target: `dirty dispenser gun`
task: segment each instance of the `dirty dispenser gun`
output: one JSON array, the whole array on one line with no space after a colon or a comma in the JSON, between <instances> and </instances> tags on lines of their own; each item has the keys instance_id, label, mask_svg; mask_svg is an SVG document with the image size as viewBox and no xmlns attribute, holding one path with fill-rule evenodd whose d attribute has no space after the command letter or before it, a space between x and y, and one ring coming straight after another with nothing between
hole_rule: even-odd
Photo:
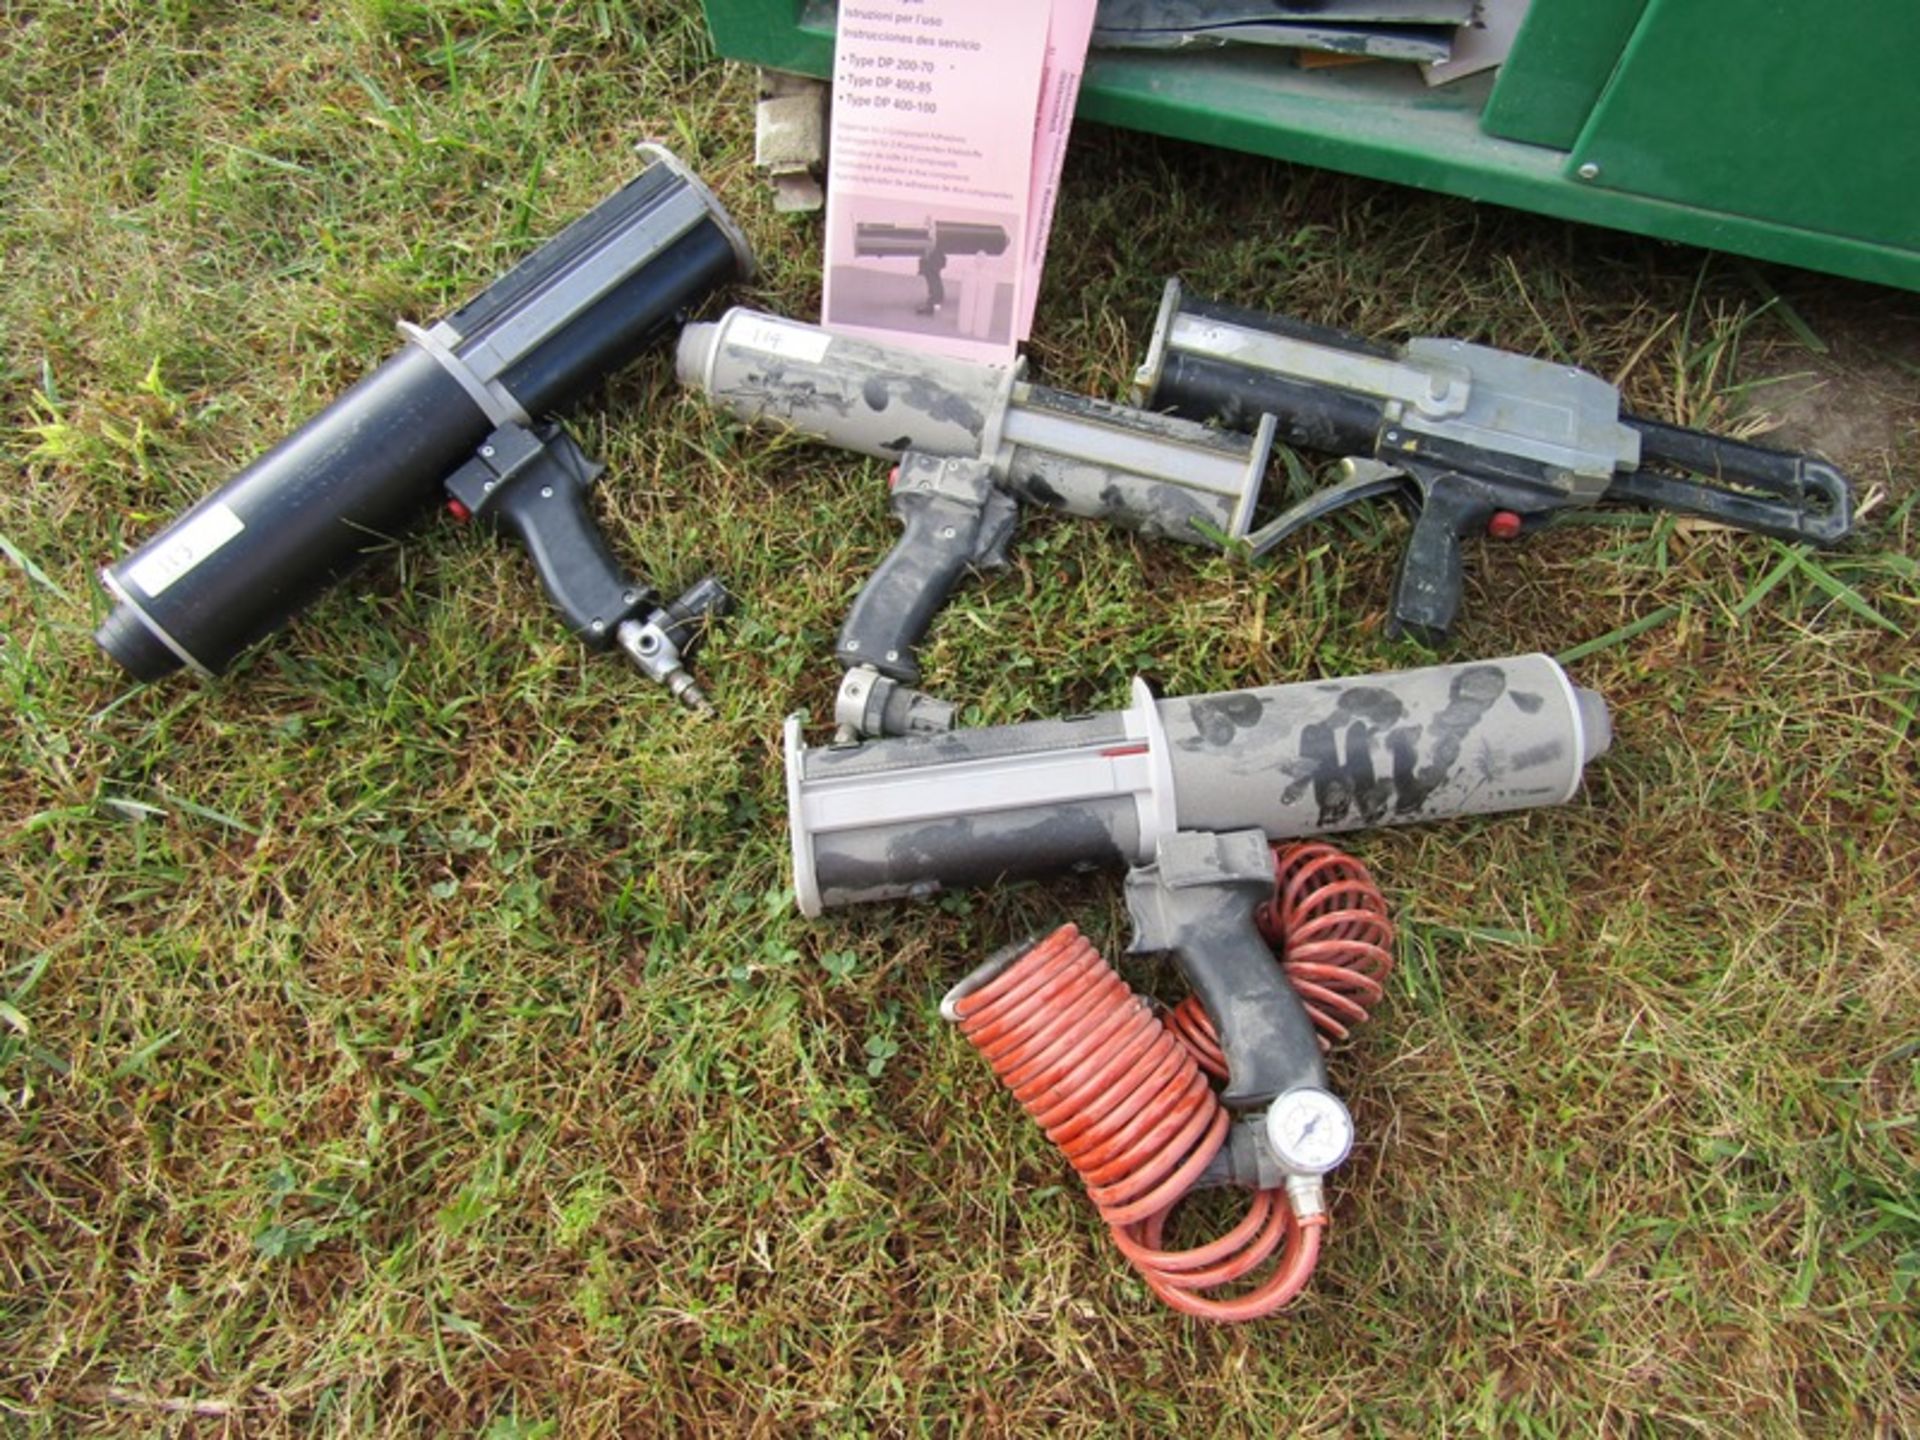
<instances>
[{"instance_id":1,"label":"dirty dispenser gun","mask_svg":"<svg viewBox=\"0 0 1920 1440\"><path fill-rule=\"evenodd\" d=\"M1461 602L1463 537L1517 538L1564 511L1607 503L1667 509L1789 541L1835 545L1851 532L1852 494L1845 476L1823 461L1623 413L1618 389L1577 368L1457 340L1421 337L1396 348L1291 319L1198 300L1170 279L1146 360L1135 379L1134 400L1147 408L1249 431L1277 419L1282 441L1345 458L1343 479L1281 514L1246 538L1255 556L1264 555L1299 529L1345 506L1374 498L1397 498L1416 512L1413 533L1396 581L1389 628L1431 643L1451 630Z\"/></svg>"},{"instance_id":2,"label":"dirty dispenser gun","mask_svg":"<svg viewBox=\"0 0 1920 1440\"><path fill-rule=\"evenodd\" d=\"M687 326L678 351L679 380L740 418L898 462L890 503L903 535L855 601L836 639L835 656L845 672L835 717L844 738L943 731L953 726L954 705L921 692L917 646L949 595L968 573L1002 568L1022 503L1039 506L1160 538L1219 548L1248 535L1265 475L1275 426L1269 420L1249 436L1028 383L1021 368L994 366L875 344L767 314L734 308L715 323Z\"/></svg>"},{"instance_id":3,"label":"dirty dispenser gun","mask_svg":"<svg viewBox=\"0 0 1920 1440\"><path fill-rule=\"evenodd\" d=\"M855 228L855 253L857 257L887 259L903 257L914 259L927 288L927 296L916 312L925 316L939 312L946 300L944 273L950 257L973 255L1001 256L1011 241L1004 227L988 224L930 219L918 227L883 223L858 223Z\"/></svg>"},{"instance_id":4,"label":"dirty dispenser gun","mask_svg":"<svg viewBox=\"0 0 1920 1440\"><path fill-rule=\"evenodd\" d=\"M1587 764L1609 748L1611 720L1601 696L1576 686L1552 658L1537 655L1157 701L1138 680L1125 711L808 749L800 716L787 721L786 766L795 895L803 914L872 901L915 899L1067 871L1126 867L1134 952L1170 954L1197 996L1224 1063L1223 1114L1183 1184L1284 1191L1295 1224L1316 1224L1323 1215L1322 1177L1343 1160L1352 1123L1330 1087L1311 1020L1259 930L1256 909L1275 895L1273 842L1371 826L1416 823L1559 804L1573 798ZM950 994L943 1012L972 1026L981 992L1014 984L1035 1004L1021 1010L1020 1035L1050 1027L1111 1036L1140 1008L1130 999L1091 1019L1076 976L1009 974L1009 968L1050 960L1029 943L1002 952ZM1054 1104L1127 1046L1096 1047L1070 1085L1060 1072L1022 1071ZM997 1057L1014 1047L1012 1018L992 1035L968 1034ZM1037 949L1076 940L1064 930Z\"/></svg>"}]
</instances>

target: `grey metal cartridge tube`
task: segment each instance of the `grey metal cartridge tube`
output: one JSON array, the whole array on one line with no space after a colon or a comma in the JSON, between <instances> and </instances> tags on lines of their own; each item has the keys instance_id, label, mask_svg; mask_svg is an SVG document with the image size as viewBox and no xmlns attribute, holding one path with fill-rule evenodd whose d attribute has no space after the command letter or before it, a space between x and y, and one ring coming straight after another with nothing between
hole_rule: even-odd
<instances>
[{"instance_id":1,"label":"grey metal cartridge tube","mask_svg":"<svg viewBox=\"0 0 1920 1440\"><path fill-rule=\"evenodd\" d=\"M1273 426L1269 421L1250 438L1181 419L1029 384L1018 367L994 367L836 336L815 326L736 307L716 322L690 325L682 332L677 361L679 380L748 423L779 426L860 453L891 459L909 451L938 456L978 458L993 463L1006 491L1024 501L1163 538L1202 544L1241 538L1249 532L1271 451Z\"/></svg>"},{"instance_id":2,"label":"grey metal cartridge tube","mask_svg":"<svg viewBox=\"0 0 1920 1440\"><path fill-rule=\"evenodd\" d=\"M786 767L795 888L803 914L865 901L911 898L1069 869L1114 868L1151 862L1159 840L1176 832L1258 829L1277 840L1561 804L1576 793L1586 764L1610 747L1610 716L1600 695L1574 685L1555 660L1538 655L1155 701L1141 680L1124 712L807 749L798 715L786 722Z\"/></svg>"}]
</instances>

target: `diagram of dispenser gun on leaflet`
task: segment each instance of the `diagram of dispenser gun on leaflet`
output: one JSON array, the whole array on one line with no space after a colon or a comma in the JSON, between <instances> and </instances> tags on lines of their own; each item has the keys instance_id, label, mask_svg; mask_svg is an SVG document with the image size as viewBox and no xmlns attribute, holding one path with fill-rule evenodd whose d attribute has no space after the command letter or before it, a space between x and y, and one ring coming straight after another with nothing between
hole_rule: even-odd
<instances>
[{"instance_id":1,"label":"diagram of dispenser gun on leaflet","mask_svg":"<svg viewBox=\"0 0 1920 1440\"><path fill-rule=\"evenodd\" d=\"M943 276L950 258L982 255L996 258L1006 253L1011 238L1001 225L930 219L923 224L857 223L855 227L855 255L863 259L913 259L926 286L926 297L915 313L928 316L939 313L948 300Z\"/></svg>"},{"instance_id":2,"label":"diagram of dispenser gun on leaflet","mask_svg":"<svg viewBox=\"0 0 1920 1440\"><path fill-rule=\"evenodd\" d=\"M1022 224L1019 214L987 210L934 213L901 205L867 203L852 208L836 225L825 304L825 324L843 332L867 332L878 338L895 335L926 336L992 346L1009 342L1013 329Z\"/></svg>"}]
</instances>

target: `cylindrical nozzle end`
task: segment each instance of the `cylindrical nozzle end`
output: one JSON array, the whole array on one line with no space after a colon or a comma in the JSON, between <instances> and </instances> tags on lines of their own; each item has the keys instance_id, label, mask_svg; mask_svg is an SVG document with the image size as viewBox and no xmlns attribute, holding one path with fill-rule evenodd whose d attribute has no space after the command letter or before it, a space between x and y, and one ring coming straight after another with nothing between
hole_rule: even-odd
<instances>
[{"instance_id":1,"label":"cylindrical nozzle end","mask_svg":"<svg viewBox=\"0 0 1920 1440\"><path fill-rule=\"evenodd\" d=\"M1296 1221L1304 1221L1325 1216L1327 1212L1324 1181L1320 1176L1288 1175L1285 1184L1289 1203Z\"/></svg>"},{"instance_id":2,"label":"cylindrical nozzle end","mask_svg":"<svg viewBox=\"0 0 1920 1440\"><path fill-rule=\"evenodd\" d=\"M955 728L958 706L884 676L872 667L861 665L846 672L836 700L835 722L849 737L907 736L945 733Z\"/></svg>"},{"instance_id":3,"label":"cylindrical nozzle end","mask_svg":"<svg viewBox=\"0 0 1920 1440\"><path fill-rule=\"evenodd\" d=\"M1576 686L1574 692L1583 734L1583 762L1590 763L1606 753L1611 748L1612 734L1610 711L1603 697L1596 691Z\"/></svg>"},{"instance_id":4,"label":"cylindrical nozzle end","mask_svg":"<svg viewBox=\"0 0 1920 1440\"><path fill-rule=\"evenodd\" d=\"M684 326L676 349L676 377L682 387L710 394L712 389L712 368L719 345L721 324L713 322L697 322Z\"/></svg>"},{"instance_id":5,"label":"cylindrical nozzle end","mask_svg":"<svg viewBox=\"0 0 1920 1440\"><path fill-rule=\"evenodd\" d=\"M667 682L671 694L686 708L696 714L704 716L712 716L717 713L714 707L699 685L688 672L683 669L673 673Z\"/></svg>"}]
</instances>

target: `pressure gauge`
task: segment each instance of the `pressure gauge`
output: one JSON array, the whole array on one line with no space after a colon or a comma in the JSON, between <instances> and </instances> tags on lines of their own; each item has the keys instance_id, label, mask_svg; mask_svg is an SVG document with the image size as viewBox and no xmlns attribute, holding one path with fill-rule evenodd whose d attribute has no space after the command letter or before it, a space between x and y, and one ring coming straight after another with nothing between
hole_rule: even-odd
<instances>
[{"instance_id":1,"label":"pressure gauge","mask_svg":"<svg viewBox=\"0 0 1920 1440\"><path fill-rule=\"evenodd\" d=\"M1291 1174L1321 1176L1339 1166L1347 1157L1353 1144L1354 1128L1350 1114L1342 1102L1331 1093L1318 1087L1304 1086L1287 1091L1270 1103L1266 1118L1268 1141L1281 1163Z\"/></svg>"}]
</instances>

